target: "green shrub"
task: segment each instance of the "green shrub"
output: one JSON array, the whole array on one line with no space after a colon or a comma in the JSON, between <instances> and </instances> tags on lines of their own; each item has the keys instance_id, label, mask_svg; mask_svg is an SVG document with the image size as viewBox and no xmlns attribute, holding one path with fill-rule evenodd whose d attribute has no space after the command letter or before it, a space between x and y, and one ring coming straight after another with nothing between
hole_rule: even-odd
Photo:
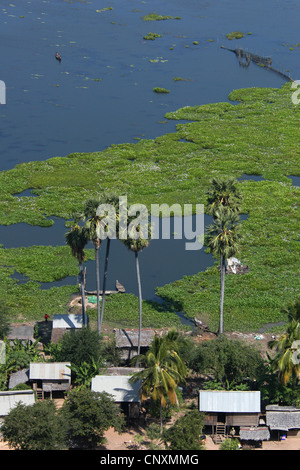
<instances>
[{"instance_id":1,"label":"green shrub","mask_svg":"<svg viewBox=\"0 0 300 470\"><path fill-rule=\"evenodd\" d=\"M193 410L178 419L173 426L163 432L163 439L166 446L168 448L171 450L203 450L204 446L201 440L201 436L203 428L204 419L204 415L197 410Z\"/></svg>"},{"instance_id":2,"label":"green shrub","mask_svg":"<svg viewBox=\"0 0 300 470\"><path fill-rule=\"evenodd\" d=\"M25 405L19 402L4 419L4 423L1 427L1 432L4 438L12 448L19 450L61 450L66 448L65 443L65 429L64 424L56 410L53 400L46 400L44 401L38 401L32 405Z\"/></svg>"},{"instance_id":3,"label":"green shrub","mask_svg":"<svg viewBox=\"0 0 300 470\"><path fill-rule=\"evenodd\" d=\"M220 450L238 450L239 448L239 443L238 439L234 438L229 438L227 439L221 443L220 448Z\"/></svg>"}]
</instances>

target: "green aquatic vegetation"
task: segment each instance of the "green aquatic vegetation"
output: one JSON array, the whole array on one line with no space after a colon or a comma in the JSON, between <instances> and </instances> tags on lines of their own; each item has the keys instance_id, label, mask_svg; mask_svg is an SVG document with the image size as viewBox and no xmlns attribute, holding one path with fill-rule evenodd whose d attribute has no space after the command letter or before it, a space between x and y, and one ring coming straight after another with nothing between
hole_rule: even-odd
<instances>
[{"instance_id":1,"label":"green aquatic vegetation","mask_svg":"<svg viewBox=\"0 0 300 470\"><path fill-rule=\"evenodd\" d=\"M124 294L113 294L107 297L105 305L105 321L112 326L115 326L127 328L138 328L139 319L137 314L138 310L138 299L134 294ZM142 320L143 328L159 328L176 326L180 328L180 321L174 310L167 309L166 306L156 302L143 300L143 316ZM89 317L92 319L96 318L96 309L90 310L88 312Z\"/></svg>"},{"instance_id":2,"label":"green aquatic vegetation","mask_svg":"<svg viewBox=\"0 0 300 470\"><path fill-rule=\"evenodd\" d=\"M275 323L286 319L280 308L295 299L298 289L297 285L299 249L299 215L298 210L299 188L292 185L289 175L300 175L299 168L300 154L299 143L300 107L293 104L291 83L279 88L253 88L234 90L229 96L228 102L186 107L168 113L164 116L177 122L176 131L153 139L141 139L137 142L114 145L100 152L88 153L77 153L44 161L23 163L10 170L0 172L0 224L9 224L23 222L40 225L52 225L52 215L67 219L76 211L82 209L84 201L97 195L98 191L110 191L117 187L120 195L127 195L129 204L137 202L150 206L154 203L183 204L206 203L206 191L212 176L233 176L239 179L243 174L260 175L265 179L257 182L249 180L240 181L239 185L243 196L243 213L247 214L247 219L243 221L243 236L246 241L242 246L239 258L250 267L250 273L243 275L231 275L227 278L224 311L224 329L256 329L267 323ZM14 268L4 268L4 265L18 266L20 272L32 279L40 280L44 269L30 264L30 256L15 252L15 259L2 249L1 276L2 281L1 295L13 305L15 314L23 313L28 316L40 315L43 310L43 302L47 305L54 301L52 311L65 309L68 293L76 291L76 285L57 291L57 300L52 290L41 290L38 282L19 283L11 277ZM203 272L184 278L166 286L161 286L156 290L168 305L166 312L183 311L190 317L205 317L212 328L218 323L219 289L219 273L216 265ZM129 311L133 298L123 297L122 312ZM54 264L49 271L52 277L62 275L63 267L56 271ZM30 188L35 197L22 197L19 193Z\"/></svg>"},{"instance_id":3,"label":"green aquatic vegetation","mask_svg":"<svg viewBox=\"0 0 300 470\"><path fill-rule=\"evenodd\" d=\"M155 33L151 32L146 35L142 37L144 38L142 39L149 40L156 40L154 39L158 38L163 36L160 34Z\"/></svg>"},{"instance_id":4,"label":"green aquatic vegetation","mask_svg":"<svg viewBox=\"0 0 300 470\"><path fill-rule=\"evenodd\" d=\"M78 263L76 259L70 255L70 248L67 246L32 246L30 247L10 248L8 249L0 248L0 266L9 268L29 278L34 281L41 282L52 282L57 281L69 276L77 276L78 272ZM94 259L93 250L85 250L87 260ZM64 239L64 234L62 234L62 242Z\"/></svg>"},{"instance_id":5,"label":"green aquatic vegetation","mask_svg":"<svg viewBox=\"0 0 300 470\"><path fill-rule=\"evenodd\" d=\"M180 81L189 81L189 79L187 79L179 77L174 77L173 79L175 82Z\"/></svg>"},{"instance_id":6,"label":"green aquatic vegetation","mask_svg":"<svg viewBox=\"0 0 300 470\"><path fill-rule=\"evenodd\" d=\"M233 32L226 34L227 39L231 40L235 39L239 39L244 37L244 33L243 33L239 31L234 31L236 32Z\"/></svg>"},{"instance_id":7,"label":"green aquatic vegetation","mask_svg":"<svg viewBox=\"0 0 300 470\"><path fill-rule=\"evenodd\" d=\"M151 13L146 15L142 18L144 21L158 21L172 19L181 19L181 18L177 16L175 17L167 15L163 15L155 13Z\"/></svg>"},{"instance_id":8,"label":"green aquatic vegetation","mask_svg":"<svg viewBox=\"0 0 300 470\"><path fill-rule=\"evenodd\" d=\"M158 93L170 93L170 90L166 89L162 87L154 87L153 90L153 92Z\"/></svg>"}]
</instances>

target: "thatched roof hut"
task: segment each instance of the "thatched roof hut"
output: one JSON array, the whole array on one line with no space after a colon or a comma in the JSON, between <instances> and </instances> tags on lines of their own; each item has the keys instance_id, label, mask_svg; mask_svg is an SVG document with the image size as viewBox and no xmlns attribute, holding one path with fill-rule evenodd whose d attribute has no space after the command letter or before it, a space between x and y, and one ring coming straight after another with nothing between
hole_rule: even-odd
<instances>
[{"instance_id":1,"label":"thatched roof hut","mask_svg":"<svg viewBox=\"0 0 300 470\"><path fill-rule=\"evenodd\" d=\"M116 347L121 353L122 359L129 360L137 354L138 346L138 329L116 329L115 332ZM151 344L154 337L154 331L151 329L143 329L141 332L141 354L144 354Z\"/></svg>"},{"instance_id":2,"label":"thatched roof hut","mask_svg":"<svg viewBox=\"0 0 300 470\"><path fill-rule=\"evenodd\" d=\"M292 429L300 429L300 408L290 406L268 405L266 408L266 423L268 427L272 430L288 431Z\"/></svg>"},{"instance_id":3,"label":"thatched roof hut","mask_svg":"<svg viewBox=\"0 0 300 470\"><path fill-rule=\"evenodd\" d=\"M240 436L239 436L241 440L250 441L258 441L269 440L270 438L270 431L268 427L264 426L258 426L252 427L240 427Z\"/></svg>"}]
</instances>

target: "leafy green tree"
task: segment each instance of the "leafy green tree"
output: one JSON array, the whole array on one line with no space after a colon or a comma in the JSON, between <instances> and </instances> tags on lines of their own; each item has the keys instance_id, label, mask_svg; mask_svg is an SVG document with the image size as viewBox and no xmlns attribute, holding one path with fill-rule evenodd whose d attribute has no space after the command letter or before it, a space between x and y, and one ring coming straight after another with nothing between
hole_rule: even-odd
<instances>
[{"instance_id":1,"label":"leafy green tree","mask_svg":"<svg viewBox=\"0 0 300 470\"><path fill-rule=\"evenodd\" d=\"M79 263L79 270L80 284L82 304L82 309L83 325L87 326L87 320L85 308L85 272L83 263L86 259L84 249L88 241L87 235L84 229L78 223L78 219L79 218L75 217L75 222L70 231L65 234L66 243L70 246L71 250L73 256L76 257Z\"/></svg>"},{"instance_id":2,"label":"leafy green tree","mask_svg":"<svg viewBox=\"0 0 300 470\"><path fill-rule=\"evenodd\" d=\"M265 362L258 350L238 340L230 340L223 336L213 340L204 342L195 348L193 356L188 364L191 369L199 374L211 375L216 382L222 385L223 389L235 389L242 384L244 384L246 379L250 387L254 384L256 379L264 372L265 366Z\"/></svg>"},{"instance_id":3,"label":"leafy green tree","mask_svg":"<svg viewBox=\"0 0 300 470\"><path fill-rule=\"evenodd\" d=\"M210 225L207 229L205 242L212 254L220 258L220 305L219 334L223 334L223 310L225 286L226 261L229 257L236 256L239 250L241 239L240 231L239 216L235 213L221 206L218 210L214 212L214 223Z\"/></svg>"},{"instance_id":4,"label":"leafy green tree","mask_svg":"<svg viewBox=\"0 0 300 470\"><path fill-rule=\"evenodd\" d=\"M204 446L201 440L201 435L203 431L204 419L204 414L199 412L198 410L193 410L180 417L179 417L173 425L168 429L163 431L163 440L167 448L171 450L204 450Z\"/></svg>"},{"instance_id":5,"label":"leafy green tree","mask_svg":"<svg viewBox=\"0 0 300 470\"><path fill-rule=\"evenodd\" d=\"M6 304L4 300L1 304L0 309L0 340L2 340L6 337L9 332L10 328L10 324L8 316L9 316L9 308Z\"/></svg>"},{"instance_id":6,"label":"leafy green tree","mask_svg":"<svg viewBox=\"0 0 300 470\"><path fill-rule=\"evenodd\" d=\"M55 350L55 361L68 361L74 366L80 366L84 362L90 363L93 360L98 361L100 356L100 340L97 331L92 330L87 326L76 331L72 330L64 334L60 342L60 347Z\"/></svg>"},{"instance_id":7,"label":"leafy green tree","mask_svg":"<svg viewBox=\"0 0 300 470\"><path fill-rule=\"evenodd\" d=\"M1 427L1 431L4 440L8 442L9 446L17 450L61 450L66 448L65 441L65 425L56 409L55 404L52 400L47 400L43 401L38 401L32 405L26 405L19 402L4 419L4 423Z\"/></svg>"},{"instance_id":8,"label":"leafy green tree","mask_svg":"<svg viewBox=\"0 0 300 470\"><path fill-rule=\"evenodd\" d=\"M278 372L271 367L270 362L265 364L265 369L257 378L256 385L256 389L261 392L261 398L262 406L272 404L276 404L284 406L300 406L300 389L298 385L296 380L290 379L285 386L282 381L278 380Z\"/></svg>"},{"instance_id":9,"label":"leafy green tree","mask_svg":"<svg viewBox=\"0 0 300 470\"><path fill-rule=\"evenodd\" d=\"M86 449L94 449L103 442L105 431L113 427L120 433L124 425L124 417L120 412L118 407L107 393L97 393L87 389L82 390L74 390L69 393L61 409L61 414L64 420L67 424L67 442L69 448Z\"/></svg>"},{"instance_id":10,"label":"leafy green tree","mask_svg":"<svg viewBox=\"0 0 300 470\"><path fill-rule=\"evenodd\" d=\"M140 363L143 368L141 372L134 373L130 381L135 382L141 380L140 395L142 402L150 398L160 403L160 413L161 431L163 426L162 419L162 411L167 405L168 400L173 405L178 404L178 400L176 390L179 384L184 382L187 372L185 365L180 358L176 350L172 348L172 343L164 337L155 337L149 349L145 355L136 356L134 359Z\"/></svg>"}]
</instances>

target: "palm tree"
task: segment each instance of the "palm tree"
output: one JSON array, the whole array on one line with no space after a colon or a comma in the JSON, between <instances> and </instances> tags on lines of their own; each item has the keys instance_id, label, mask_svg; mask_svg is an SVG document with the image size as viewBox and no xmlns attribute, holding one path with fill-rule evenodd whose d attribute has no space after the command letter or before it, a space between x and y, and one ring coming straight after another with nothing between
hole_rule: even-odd
<instances>
[{"instance_id":1,"label":"palm tree","mask_svg":"<svg viewBox=\"0 0 300 470\"><path fill-rule=\"evenodd\" d=\"M101 311L100 317L99 334L100 336L103 321L106 289L107 278L108 268L109 255L110 251L111 238L109 235L107 238L106 247L105 260L103 280L102 296ZM116 221L115 219L116 225L116 232L118 232L118 228L119 214L118 209L119 199L116 194L112 193L107 193L103 195L103 199L102 203L108 204L112 205L115 209Z\"/></svg>"},{"instance_id":2,"label":"palm tree","mask_svg":"<svg viewBox=\"0 0 300 470\"><path fill-rule=\"evenodd\" d=\"M285 385L292 379L292 382L299 380L300 376L300 362L299 358L300 340L300 297L295 303L291 304L285 309L283 311L288 315L288 321L286 331L283 335L280 336L279 340L273 340L269 341L268 345L270 349L275 349L276 353L275 357L272 359L269 358L272 369L278 371L279 380Z\"/></svg>"},{"instance_id":3,"label":"palm tree","mask_svg":"<svg viewBox=\"0 0 300 470\"><path fill-rule=\"evenodd\" d=\"M150 398L160 402L160 415L161 433L162 431L162 411L167 405L168 400L173 406L178 403L176 391L178 384L184 382L187 372L186 366L180 358L170 338L156 336L152 342L151 346L145 355L136 356L134 360L143 365L143 369L132 376L131 381L136 382L141 381L140 391L139 389L140 397L142 402Z\"/></svg>"},{"instance_id":4,"label":"palm tree","mask_svg":"<svg viewBox=\"0 0 300 470\"><path fill-rule=\"evenodd\" d=\"M96 199L91 199L86 202L84 210L84 215L88 219L85 225L85 231L88 237L92 242L94 246L95 252L96 278L96 284L97 306L97 327L99 335L100 333L100 283L99 260L99 249L102 241L100 235L101 223L101 218L97 214L97 210L99 206L102 202L100 198Z\"/></svg>"},{"instance_id":5,"label":"palm tree","mask_svg":"<svg viewBox=\"0 0 300 470\"><path fill-rule=\"evenodd\" d=\"M72 255L78 259L80 272L79 277L81 291L82 305L82 311L83 325L87 326L87 321L85 309L85 287L84 289L85 281L85 271L83 265L85 258L85 254L84 249L88 241L84 228L78 225L78 220L76 219L74 224L70 231L65 234L66 243L70 246Z\"/></svg>"},{"instance_id":6,"label":"palm tree","mask_svg":"<svg viewBox=\"0 0 300 470\"><path fill-rule=\"evenodd\" d=\"M128 237L122 240L122 241L127 248L134 252L135 256L136 271L137 277L138 290L139 308L139 322L138 345L138 350L137 354L140 355L141 340L142 320L142 292L140 271L139 260L139 254L144 248L148 247L149 243L149 236L151 231L147 223L147 233L143 234L141 225L138 221L135 224L135 219L131 218L130 217L128 227L132 227L128 231ZM136 237L136 233L140 233L138 237Z\"/></svg>"},{"instance_id":7,"label":"palm tree","mask_svg":"<svg viewBox=\"0 0 300 470\"><path fill-rule=\"evenodd\" d=\"M241 205L242 201L242 197L237 187L237 181L232 177L216 178L211 179L211 185L207 193L207 212L212 215L221 207L225 207L234 212L239 212Z\"/></svg>"},{"instance_id":8,"label":"palm tree","mask_svg":"<svg viewBox=\"0 0 300 470\"><path fill-rule=\"evenodd\" d=\"M241 239L240 234L239 216L225 207L220 206L214 213L214 223L207 228L206 235L206 244L213 255L220 257L220 309L219 330L219 334L223 334L223 309L225 285L226 261L229 257L237 255L239 248L239 244Z\"/></svg>"}]
</instances>

